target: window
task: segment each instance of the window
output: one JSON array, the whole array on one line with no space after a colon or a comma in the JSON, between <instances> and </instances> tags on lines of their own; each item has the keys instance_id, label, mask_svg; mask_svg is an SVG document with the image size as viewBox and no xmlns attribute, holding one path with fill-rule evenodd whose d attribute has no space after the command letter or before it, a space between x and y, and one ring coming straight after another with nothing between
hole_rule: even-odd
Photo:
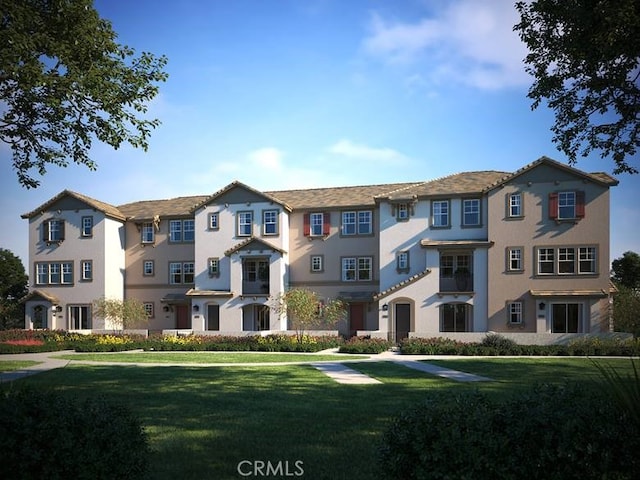
<instances>
[{"instance_id":1,"label":"window","mask_svg":"<svg viewBox=\"0 0 640 480\"><path fill-rule=\"evenodd\" d=\"M555 265L554 248L538 248L538 274L553 274L555 271Z\"/></svg>"},{"instance_id":2,"label":"window","mask_svg":"<svg viewBox=\"0 0 640 480\"><path fill-rule=\"evenodd\" d=\"M143 276L153 276L154 274L154 261L152 260L145 260L143 263Z\"/></svg>"},{"instance_id":3,"label":"window","mask_svg":"<svg viewBox=\"0 0 640 480\"><path fill-rule=\"evenodd\" d=\"M312 237L323 236L329 235L330 231L330 212L317 212L315 213L304 213L303 224L304 235Z\"/></svg>"},{"instance_id":4,"label":"window","mask_svg":"<svg viewBox=\"0 0 640 480\"><path fill-rule=\"evenodd\" d=\"M463 226L478 226L481 224L480 205L480 199L464 199L462 202L462 206L463 210L462 214L463 222Z\"/></svg>"},{"instance_id":5,"label":"window","mask_svg":"<svg viewBox=\"0 0 640 480\"><path fill-rule=\"evenodd\" d=\"M396 268L399 273L405 273L409 272L410 268L409 259L409 251L399 251L396 256Z\"/></svg>"},{"instance_id":6,"label":"window","mask_svg":"<svg viewBox=\"0 0 640 480\"><path fill-rule=\"evenodd\" d=\"M592 246L584 247L569 247L564 246L551 248L547 247L542 248L538 248L538 274L579 275L597 274L597 248Z\"/></svg>"},{"instance_id":7,"label":"window","mask_svg":"<svg viewBox=\"0 0 640 480\"><path fill-rule=\"evenodd\" d=\"M342 281L368 281L372 280L372 257L346 257L342 259Z\"/></svg>"},{"instance_id":8,"label":"window","mask_svg":"<svg viewBox=\"0 0 640 480\"><path fill-rule=\"evenodd\" d=\"M507 271L514 272L519 272L523 271L523 249L520 247L511 247L507 249L508 253L507 266Z\"/></svg>"},{"instance_id":9,"label":"window","mask_svg":"<svg viewBox=\"0 0 640 480\"><path fill-rule=\"evenodd\" d=\"M449 203L448 199L443 201L433 201L431 205L432 205L432 227L440 228L449 227Z\"/></svg>"},{"instance_id":10,"label":"window","mask_svg":"<svg viewBox=\"0 0 640 480\"><path fill-rule=\"evenodd\" d=\"M144 222L141 227L141 241L143 244L154 243L154 224L151 222Z\"/></svg>"},{"instance_id":11,"label":"window","mask_svg":"<svg viewBox=\"0 0 640 480\"><path fill-rule=\"evenodd\" d=\"M208 272L210 277L216 277L220 275L220 265L219 258L217 257L213 257L208 259Z\"/></svg>"},{"instance_id":12,"label":"window","mask_svg":"<svg viewBox=\"0 0 640 480\"><path fill-rule=\"evenodd\" d=\"M92 328L91 313L91 305L71 305L68 307L69 329L72 330L79 330L90 329Z\"/></svg>"},{"instance_id":13,"label":"window","mask_svg":"<svg viewBox=\"0 0 640 480\"><path fill-rule=\"evenodd\" d=\"M153 318L155 317L154 312L154 303L150 302L145 302L144 304L143 302L144 309L148 319Z\"/></svg>"},{"instance_id":14,"label":"window","mask_svg":"<svg viewBox=\"0 0 640 480\"><path fill-rule=\"evenodd\" d=\"M36 283L39 285L67 285L73 283L73 262L53 262L51 263L36 263Z\"/></svg>"},{"instance_id":15,"label":"window","mask_svg":"<svg viewBox=\"0 0 640 480\"><path fill-rule=\"evenodd\" d=\"M312 255L310 258L310 268L311 272L316 273L322 272L323 270L323 256L321 255Z\"/></svg>"},{"instance_id":16,"label":"window","mask_svg":"<svg viewBox=\"0 0 640 480\"><path fill-rule=\"evenodd\" d=\"M563 247L558 249L558 274L575 274L576 270L575 269L575 249L573 248Z\"/></svg>"},{"instance_id":17,"label":"window","mask_svg":"<svg viewBox=\"0 0 640 480\"><path fill-rule=\"evenodd\" d=\"M515 302L508 302L508 316L510 324L521 324L523 321L523 303L519 301Z\"/></svg>"},{"instance_id":18,"label":"window","mask_svg":"<svg viewBox=\"0 0 640 480\"><path fill-rule=\"evenodd\" d=\"M342 212L342 234L347 236L352 235L368 235L372 233L372 212L367 210L368 211L352 211Z\"/></svg>"},{"instance_id":19,"label":"window","mask_svg":"<svg viewBox=\"0 0 640 480\"><path fill-rule=\"evenodd\" d=\"M408 220L409 216L409 207L407 203L398 203L396 207L396 216L397 220Z\"/></svg>"},{"instance_id":20,"label":"window","mask_svg":"<svg viewBox=\"0 0 640 480\"><path fill-rule=\"evenodd\" d=\"M82 260L81 263L81 277L83 281L91 281L93 278L93 265L92 260Z\"/></svg>"},{"instance_id":21,"label":"window","mask_svg":"<svg viewBox=\"0 0 640 480\"><path fill-rule=\"evenodd\" d=\"M278 210L264 210L263 213L263 235L278 235Z\"/></svg>"},{"instance_id":22,"label":"window","mask_svg":"<svg viewBox=\"0 0 640 480\"><path fill-rule=\"evenodd\" d=\"M441 332L465 332L469 330L468 325L469 324L468 320L470 317L470 308L468 305L460 303L456 303L454 304L443 304L441 307Z\"/></svg>"},{"instance_id":23,"label":"window","mask_svg":"<svg viewBox=\"0 0 640 480\"><path fill-rule=\"evenodd\" d=\"M253 216L253 211L244 211L242 212L238 212L237 217L237 236L252 236Z\"/></svg>"},{"instance_id":24,"label":"window","mask_svg":"<svg viewBox=\"0 0 640 480\"><path fill-rule=\"evenodd\" d=\"M219 228L219 212L209 213L208 221L209 229L212 230L218 230Z\"/></svg>"},{"instance_id":25,"label":"window","mask_svg":"<svg viewBox=\"0 0 640 480\"><path fill-rule=\"evenodd\" d=\"M91 237L93 233L93 217L91 216L84 216L81 220L82 225L82 229L81 233L82 237Z\"/></svg>"},{"instance_id":26,"label":"window","mask_svg":"<svg viewBox=\"0 0 640 480\"><path fill-rule=\"evenodd\" d=\"M170 262L169 267L169 284L186 284L194 282L194 262Z\"/></svg>"},{"instance_id":27,"label":"window","mask_svg":"<svg viewBox=\"0 0 640 480\"><path fill-rule=\"evenodd\" d=\"M574 220L582 218L585 216L585 195L584 191L564 191L560 192L554 192L549 195L549 217L555 220Z\"/></svg>"},{"instance_id":28,"label":"window","mask_svg":"<svg viewBox=\"0 0 640 480\"><path fill-rule=\"evenodd\" d=\"M454 268L454 255L440 255L440 278L453 278Z\"/></svg>"},{"instance_id":29,"label":"window","mask_svg":"<svg viewBox=\"0 0 640 480\"><path fill-rule=\"evenodd\" d=\"M581 333L582 304L576 303L553 303L551 310L551 317L552 333Z\"/></svg>"},{"instance_id":30,"label":"window","mask_svg":"<svg viewBox=\"0 0 640 480\"><path fill-rule=\"evenodd\" d=\"M54 243L59 243L64 241L64 236L65 228L64 220L58 219L51 219L43 222L43 239L47 244Z\"/></svg>"},{"instance_id":31,"label":"window","mask_svg":"<svg viewBox=\"0 0 640 480\"><path fill-rule=\"evenodd\" d=\"M596 267L596 251L595 247L580 247L578 250L579 261L578 262L578 273L583 274L594 274L597 272Z\"/></svg>"},{"instance_id":32,"label":"window","mask_svg":"<svg viewBox=\"0 0 640 480\"><path fill-rule=\"evenodd\" d=\"M193 219L185 219L183 220L170 220L169 225L169 242L194 242L194 233L195 227Z\"/></svg>"},{"instance_id":33,"label":"window","mask_svg":"<svg viewBox=\"0 0 640 480\"><path fill-rule=\"evenodd\" d=\"M512 193L508 195L508 216L512 218L519 217L523 217L522 200L522 193L518 192L519 193Z\"/></svg>"}]
</instances>

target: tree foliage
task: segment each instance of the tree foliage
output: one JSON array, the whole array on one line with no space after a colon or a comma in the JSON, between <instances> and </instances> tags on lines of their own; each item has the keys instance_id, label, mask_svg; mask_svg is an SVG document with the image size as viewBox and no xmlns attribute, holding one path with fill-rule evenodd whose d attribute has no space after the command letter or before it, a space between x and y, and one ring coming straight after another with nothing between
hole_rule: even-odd
<instances>
[{"instance_id":1,"label":"tree foliage","mask_svg":"<svg viewBox=\"0 0 640 480\"><path fill-rule=\"evenodd\" d=\"M28 278L20 258L7 249L0 248L0 329L24 328L24 305L18 301L28 293Z\"/></svg>"},{"instance_id":2,"label":"tree foliage","mask_svg":"<svg viewBox=\"0 0 640 480\"><path fill-rule=\"evenodd\" d=\"M122 330L145 326L148 321L148 315L143 303L134 298L131 298L123 300L114 298L103 298L93 301L93 311L95 316L105 320L105 329L109 323L114 330Z\"/></svg>"},{"instance_id":3,"label":"tree foliage","mask_svg":"<svg viewBox=\"0 0 640 480\"><path fill-rule=\"evenodd\" d=\"M344 318L346 314L346 306L344 302L339 299L330 299L323 301L317 293L305 288L294 288L280 294L275 300L275 304L274 308L279 315L287 315L291 321L298 334L299 340L303 339L304 331L314 327L327 326L334 324Z\"/></svg>"},{"instance_id":4,"label":"tree foliage","mask_svg":"<svg viewBox=\"0 0 640 480\"><path fill-rule=\"evenodd\" d=\"M626 251L623 256L612 261L612 278L616 284L634 289L640 289L640 254L630 251Z\"/></svg>"},{"instance_id":5,"label":"tree foliage","mask_svg":"<svg viewBox=\"0 0 640 480\"><path fill-rule=\"evenodd\" d=\"M525 60L525 70L535 78L527 96L532 99L535 110L545 98L555 114L555 122L552 127L553 139L559 150L566 154L572 164L576 163L578 155L587 156L593 151L599 151L602 157L611 157L615 163L614 173L638 173L637 167L628 163L640 146L640 3L636 0L535 0L530 2L518 1L516 5L521 21L513 27L530 51Z\"/></svg>"},{"instance_id":6,"label":"tree foliage","mask_svg":"<svg viewBox=\"0 0 640 480\"><path fill-rule=\"evenodd\" d=\"M92 143L96 139L117 149L123 142L146 150L151 130L159 125L159 120L144 118L149 102L158 92L157 83L166 80L167 74L162 71L168 59L144 52L137 56L132 48L118 44L110 22L101 18L90 0L0 0L0 140L8 145L11 151L12 163L20 184L28 188L37 187L40 183L33 174L45 175L48 165L67 166L70 160L94 170L97 164L88 156Z\"/></svg>"}]
</instances>

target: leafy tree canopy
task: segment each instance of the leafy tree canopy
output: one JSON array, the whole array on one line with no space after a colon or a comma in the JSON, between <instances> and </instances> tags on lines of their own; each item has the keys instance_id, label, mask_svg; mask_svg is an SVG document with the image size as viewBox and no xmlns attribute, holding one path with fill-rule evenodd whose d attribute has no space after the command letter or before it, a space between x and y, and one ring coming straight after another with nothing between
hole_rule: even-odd
<instances>
[{"instance_id":1,"label":"leafy tree canopy","mask_svg":"<svg viewBox=\"0 0 640 480\"><path fill-rule=\"evenodd\" d=\"M640 2L632 0L535 0L531 2L519 1L515 5L520 15L520 22L514 28L530 51L525 60L527 72L533 75L534 81L528 93L533 102L532 109L537 108L544 98L555 113L555 122L552 127L553 139L559 150L566 154L572 164L576 163L578 155L587 156L593 151L600 151L602 157L611 157L615 163L614 173L638 173L638 168L627 161L636 155L640 142Z\"/></svg>"},{"instance_id":2,"label":"leafy tree canopy","mask_svg":"<svg viewBox=\"0 0 640 480\"><path fill-rule=\"evenodd\" d=\"M91 0L0 0L0 140L10 147L12 164L20 184L27 188L37 187L40 183L33 174L45 175L48 165L67 166L70 160L94 170L97 164L88 156L92 143L96 139L117 149L123 142L147 150L150 131L159 125L158 119L144 119L149 103L158 92L157 83L166 80L167 74L162 71L168 59L145 52L137 56L132 48L117 43L110 22L100 17Z\"/></svg>"},{"instance_id":3,"label":"leafy tree canopy","mask_svg":"<svg viewBox=\"0 0 640 480\"><path fill-rule=\"evenodd\" d=\"M23 265L19 257L14 254L9 250L0 248L0 328L16 328L24 326L24 312L23 305L19 303L19 300L28 293L28 278Z\"/></svg>"},{"instance_id":4,"label":"leafy tree canopy","mask_svg":"<svg viewBox=\"0 0 640 480\"><path fill-rule=\"evenodd\" d=\"M620 285L633 289L640 289L640 254L630 251L626 251L623 256L612 261L612 279Z\"/></svg>"},{"instance_id":5,"label":"leafy tree canopy","mask_svg":"<svg viewBox=\"0 0 640 480\"><path fill-rule=\"evenodd\" d=\"M115 330L123 330L133 328L146 326L148 322L149 316L145 308L144 304L135 298L131 298L123 300L115 298L107 298L103 297L93 302L94 315L99 318L102 318L109 323L105 323L105 329L109 325Z\"/></svg>"}]
</instances>

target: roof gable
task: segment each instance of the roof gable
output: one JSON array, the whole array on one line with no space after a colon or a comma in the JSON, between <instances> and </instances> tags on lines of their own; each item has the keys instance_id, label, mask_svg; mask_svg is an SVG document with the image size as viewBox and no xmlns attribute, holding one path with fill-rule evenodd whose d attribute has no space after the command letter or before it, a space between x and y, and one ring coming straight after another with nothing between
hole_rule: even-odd
<instances>
[{"instance_id":1,"label":"roof gable","mask_svg":"<svg viewBox=\"0 0 640 480\"><path fill-rule=\"evenodd\" d=\"M193 207L192 212L213 203L220 204L231 204L267 202L276 203L280 205L287 210L291 211L291 208L288 204L266 192L261 192L238 181L234 181L226 186L222 189L207 197Z\"/></svg>"},{"instance_id":2,"label":"roof gable","mask_svg":"<svg viewBox=\"0 0 640 480\"><path fill-rule=\"evenodd\" d=\"M117 207L70 190L64 190L46 202L30 212L20 215L24 219L30 219L44 212L58 207L62 210L73 210L78 209L79 205L83 205L101 212L107 216L121 221L125 221L126 217Z\"/></svg>"},{"instance_id":3,"label":"roof gable","mask_svg":"<svg viewBox=\"0 0 640 480\"><path fill-rule=\"evenodd\" d=\"M263 240L259 238L254 237L250 237L224 252L226 256L229 256L240 251L250 251L256 250L260 252L265 250L269 250L283 254L286 253L284 250Z\"/></svg>"}]
</instances>

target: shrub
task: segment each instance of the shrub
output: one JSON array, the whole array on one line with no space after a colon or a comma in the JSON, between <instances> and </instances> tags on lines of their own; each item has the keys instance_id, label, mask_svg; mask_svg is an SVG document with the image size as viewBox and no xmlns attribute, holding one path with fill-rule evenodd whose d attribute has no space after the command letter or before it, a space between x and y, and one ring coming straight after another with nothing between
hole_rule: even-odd
<instances>
[{"instance_id":1,"label":"shrub","mask_svg":"<svg viewBox=\"0 0 640 480\"><path fill-rule=\"evenodd\" d=\"M387 340L379 338L363 337L353 337L344 344L340 346L339 351L340 353L359 354L378 354L388 350L392 347L393 343Z\"/></svg>"},{"instance_id":2,"label":"shrub","mask_svg":"<svg viewBox=\"0 0 640 480\"><path fill-rule=\"evenodd\" d=\"M403 340L400 345L400 350L402 354L444 355L459 355L464 345L464 343L449 339L440 337L435 337L431 338L408 338Z\"/></svg>"},{"instance_id":3,"label":"shrub","mask_svg":"<svg viewBox=\"0 0 640 480\"><path fill-rule=\"evenodd\" d=\"M239 337L212 335L165 336L151 337L141 344L141 349L161 351L165 350L202 351L260 351L283 352L314 352L339 346L342 342L342 338L335 336L324 336L316 337L304 335L300 338L294 335L272 334L264 337L257 335Z\"/></svg>"},{"instance_id":4,"label":"shrub","mask_svg":"<svg viewBox=\"0 0 640 480\"><path fill-rule=\"evenodd\" d=\"M606 396L573 386L543 386L499 402L477 392L467 392L454 396L434 395L420 405L401 414L384 434L379 451L379 462L385 479L473 479L482 478L573 479L591 479L614 478L619 480L636 478L640 460L635 453L640 447L640 431L622 412L612 409Z\"/></svg>"},{"instance_id":5,"label":"shrub","mask_svg":"<svg viewBox=\"0 0 640 480\"><path fill-rule=\"evenodd\" d=\"M43 392L25 389L0 392L2 407L0 411L0 449L3 459L0 463L0 478L46 478L59 479L66 478L89 479L134 479L143 477L147 472L149 451L146 435L138 421L129 410L123 406L109 403L101 399L76 400L56 392Z\"/></svg>"},{"instance_id":6,"label":"shrub","mask_svg":"<svg viewBox=\"0 0 640 480\"><path fill-rule=\"evenodd\" d=\"M493 351L498 355L516 355L520 353L519 345L513 340L494 333L489 333L484 338L481 343L482 346Z\"/></svg>"}]
</instances>

